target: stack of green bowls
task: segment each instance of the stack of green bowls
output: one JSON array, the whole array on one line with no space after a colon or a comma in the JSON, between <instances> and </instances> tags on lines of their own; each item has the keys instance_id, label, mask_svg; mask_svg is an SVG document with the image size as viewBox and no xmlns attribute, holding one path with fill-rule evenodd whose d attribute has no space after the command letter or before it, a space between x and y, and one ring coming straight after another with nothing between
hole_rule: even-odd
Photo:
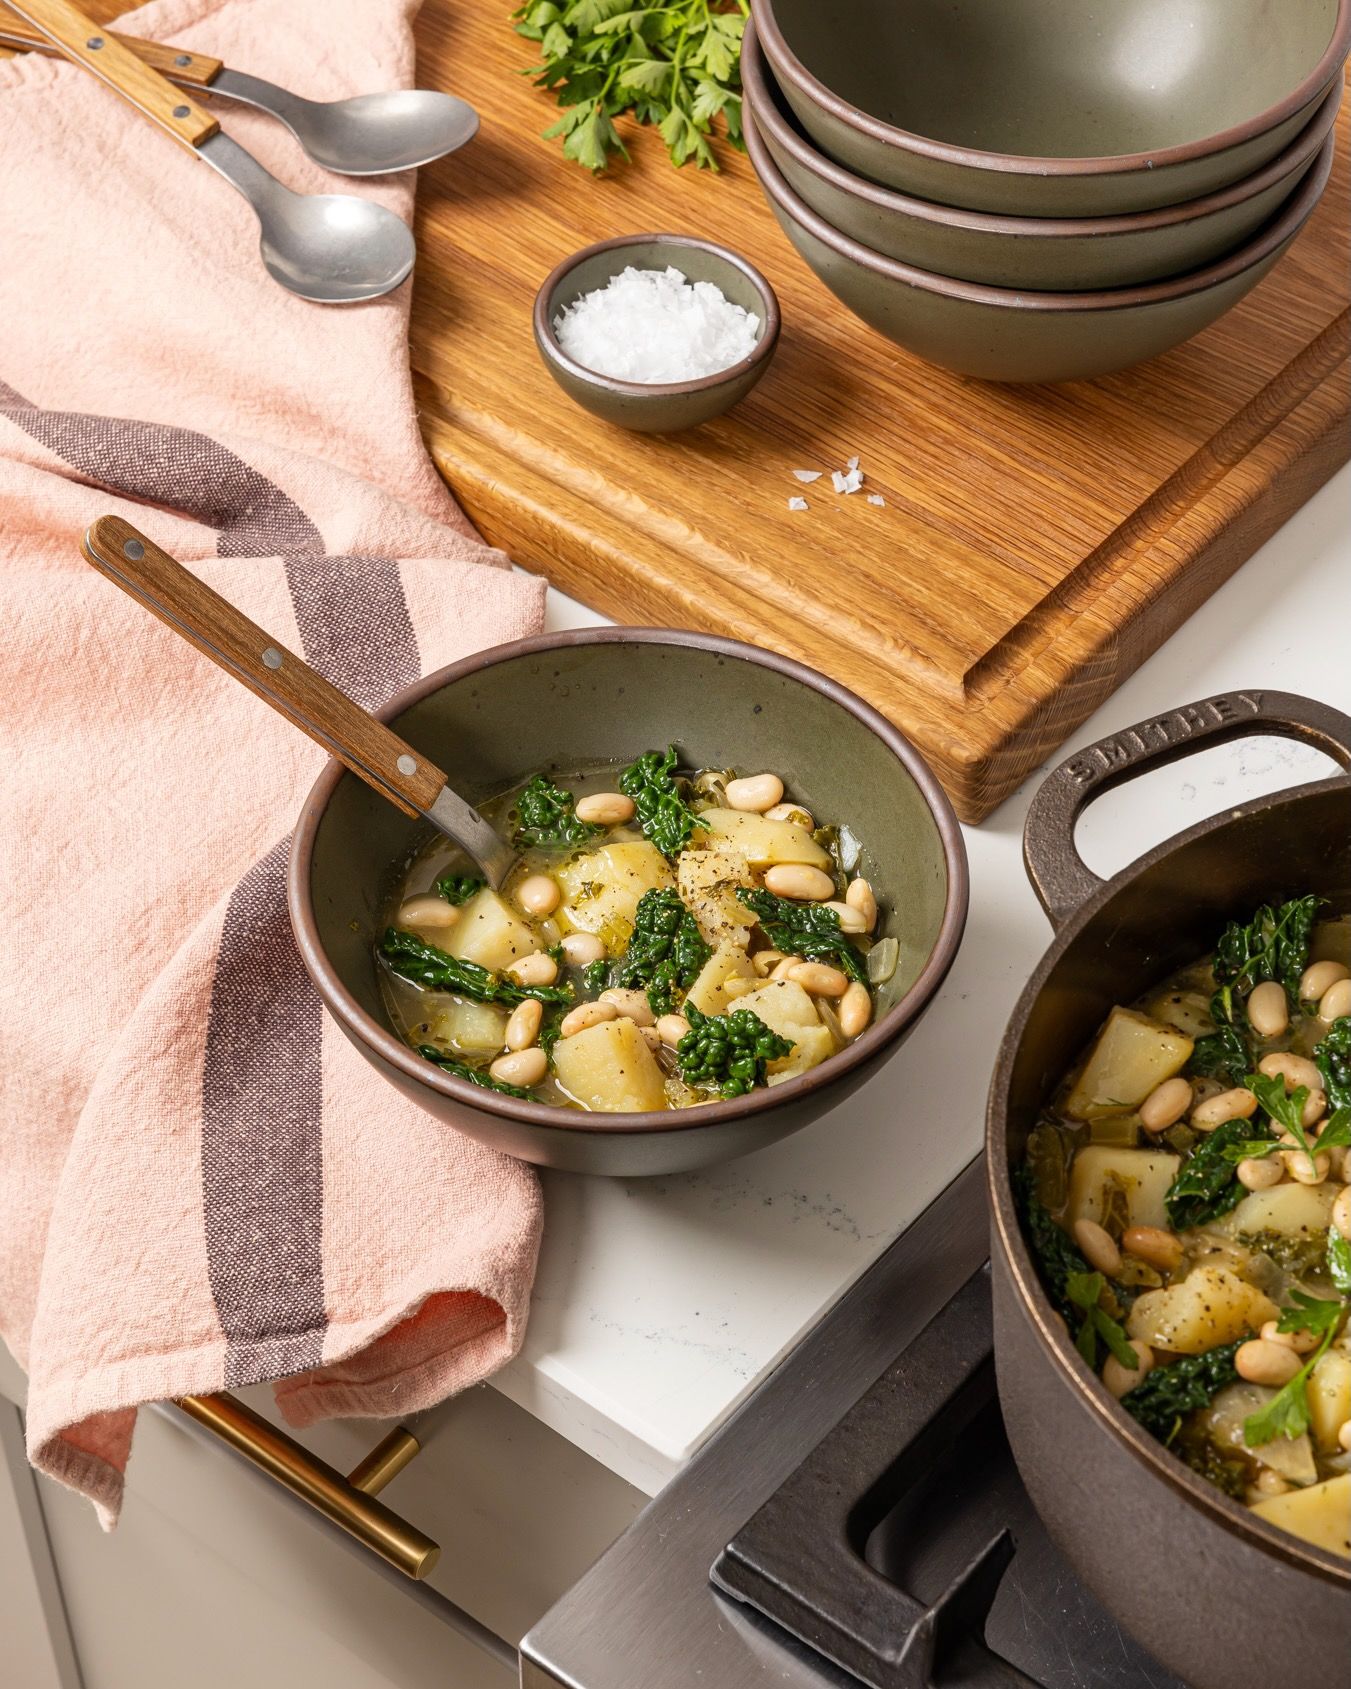
<instances>
[{"instance_id":1,"label":"stack of green bowls","mask_svg":"<svg viewBox=\"0 0 1351 1689\"><path fill-rule=\"evenodd\" d=\"M973 376L1002 381L1053 382L1096 376L1152 357L1200 331L1253 288L1285 252L1318 202L1331 170L1344 60L1351 41L1351 0L1127 0L764 0L754 0L741 60L750 158L776 217L806 262L847 307L890 338L931 361Z\"/></svg>"}]
</instances>

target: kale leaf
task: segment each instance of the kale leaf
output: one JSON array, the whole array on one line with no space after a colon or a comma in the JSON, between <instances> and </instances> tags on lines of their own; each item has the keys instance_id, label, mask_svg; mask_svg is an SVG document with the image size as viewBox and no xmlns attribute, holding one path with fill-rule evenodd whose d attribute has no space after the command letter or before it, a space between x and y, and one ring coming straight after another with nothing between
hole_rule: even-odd
<instances>
[{"instance_id":1,"label":"kale leaf","mask_svg":"<svg viewBox=\"0 0 1351 1689\"><path fill-rule=\"evenodd\" d=\"M573 794L557 787L541 774L536 774L519 794L513 806L516 823L514 839L518 847L549 845L563 846L580 844L596 836L603 829L578 819L575 813Z\"/></svg>"},{"instance_id":2,"label":"kale leaf","mask_svg":"<svg viewBox=\"0 0 1351 1689\"><path fill-rule=\"evenodd\" d=\"M1291 1001L1298 1001L1298 984L1307 964L1312 927L1322 899L1312 894L1283 903L1275 911L1269 906L1261 906L1247 925L1231 921L1224 929L1216 949L1213 967L1216 983L1232 1002L1232 992L1247 993L1258 983L1274 979L1283 985ZM1227 1014L1222 1019L1232 1022L1232 1016Z\"/></svg>"},{"instance_id":3,"label":"kale leaf","mask_svg":"<svg viewBox=\"0 0 1351 1689\"><path fill-rule=\"evenodd\" d=\"M687 1084L715 1089L726 1099L737 1097L766 1082L766 1062L787 1056L795 1045L773 1031L752 1010L736 1010L721 1016L708 1016L689 1003L683 1010L691 1026L675 1048L681 1077Z\"/></svg>"},{"instance_id":4,"label":"kale leaf","mask_svg":"<svg viewBox=\"0 0 1351 1689\"><path fill-rule=\"evenodd\" d=\"M1071 1327L1077 1323L1079 1310L1069 1291L1070 1280L1092 1274L1089 1264L1037 1195L1032 1167L1024 1163L1015 1176L1015 1186L1022 1215L1024 1232L1049 1298Z\"/></svg>"},{"instance_id":5,"label":"kale leaf","mask_svg":"<svg viewBox=\"0 0 1351 1689\"><path fill-rule=\"evenodd\" d=\"M643 832L663 854L673 858L684 848L698 824L698 818L682 799L672 776L679 757L673 744L666 752L650 751L641 756L620 775L618 783L621 791L633 800Z\"/></svg>"},{"instance_id":6,"label":"kale leaf","mask_svg":"<svg viewBox=\"0 0 1351 1689\"><path fill-rule=\"evenodd\" d=\"M1241 1030L1235 1024L1221 1024L1214 1033L1196 1039L1187 1067L1189 1075L1221 1079L1229 1087L1240 1085L1253 1063L1252 1053Z\"/></svg>"},{"instance_id":7,"label":"kale leaf","mask_svg":"<svg viewBox=\"0 0 1351 1689\"><path fill-rule=\"evenodd\" d=\"M1335 1109L1351 1105L1351 1014L1333 1021L1327 1034L1314 1048L1313 1057L1322 1075L1329 1106Z\"/></svg>"},{"instance_id":8,"label":"kale leaf","mask_svg":"<svg viewBox=\"0 0 1351 1689\"><path fill-rule=\"evenodd\" d=\"M796 903L780 897L764 889L739 887L736 895L756 916L771 945L786 954L833 963L853 981L867 983L867 970L863 956L841 930L838 914L821 903Z\"/></svg>"},{"instance_id":9,"label":"kale leaf","mask_svg":"<svg viewBox=\"0 0 1351 1689\"><path fill-rule=\"evenodd\" d=\"M610 988L645 988L650 1007L656 1016L671 1012L675 988L688 989L713 951L701 936L697 924L676 891L653 888L643 893L635 912L633 932L624 955L607 969L606 985Z\"/></svg>"},{"instance_id":10,"label":"kale leaf","mask_svg":"<svg viewBox=\"0 0 1351 1689\"><path fill-rule=\"evenodd\" d=\"M423 1045L418 1047L418 1053L443 1070L472 1084L503 1094L525 1099L531 1095L527 1090L495 1079L485 1070L471 1066L431 1046Z\"/></svg>"},{"instance_id":11,"label":"kale leaf","mask_svg":"<svg viewBox=\"0 0 1351 1689\"><path fill-rule=\"evenodd\" d=\"M1181 1166L1164 1199L1170 1222L1176 1230L1185 1230L1213 1220L1235 1208L1247 1192L1235 1175L1238 1161L1271 1152L1277 1140L1247 1119L1227 1121L1200 1140Z\"/></svg>"},{"instance_id":12,"label":"kale leaf","mask_svg":"<svg viewBox=\"0 0 1351 1689\"><path fill-rule=\"evenodd\" d=\"M476 876L448 873L435 880L434 889L435 893L454 906L461 906L485 887L486 883L482 878Z\"/></svg>"},{"instance_id":13,"label":"kale leaf","mask_svg":"<svg viewBox=\"0 0 1351 1689\"><path fill-rule=\"evenodd\" d=\"M379 953L396 975L424 989L454 993L480 1002L514 1005L533 997L546 1004L570 1003L574 997L571 986L522 985L509 977L494 973L478 964L454 957L405 930L389 927L380 944Z\"/></svg>"},{"instance_id":14,"label":"kale leaf","mask_svg":"<svg viewBox=\"0 0 1351 1689\"><path fill-rule=\"evenodd\" d=\"M1141 1382L1122 1397L1122 1406L1154 1437L1165 1444L1171 1443L1187 1414L1208 1405L1220 1390L1239 1380L1233 1359L1241 1342L1235 1341L1152 1369Z\"/></svg>"}]
</instances>

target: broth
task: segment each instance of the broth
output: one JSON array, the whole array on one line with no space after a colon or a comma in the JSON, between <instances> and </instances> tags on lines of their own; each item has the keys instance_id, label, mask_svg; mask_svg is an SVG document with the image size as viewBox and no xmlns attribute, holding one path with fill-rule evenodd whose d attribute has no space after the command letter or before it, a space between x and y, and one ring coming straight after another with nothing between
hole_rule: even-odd
<instances>
[{"instance_id":1,"label":"broth","mask_svg":"<svg viewBox=\"0 0 1351 1689\"><path fill-rule=\"evenodd\" d=\"M456 1075L496 1090L565 1108L620 1112L689 1107L788 1080L829 1058L862 1033L873 1017L873 990L895 971L900 947L880 931L877 904L860 843L842 826L821 827L806 805L785 798L778 776L721 770L680 773L673 750L563 776L535 775L480 807L521 854L499 895L485 887L463 852L441 834L422 844L391 875L376 954L382 997L394 1029L409 1045Z\"/></svg>"}]
</instances>

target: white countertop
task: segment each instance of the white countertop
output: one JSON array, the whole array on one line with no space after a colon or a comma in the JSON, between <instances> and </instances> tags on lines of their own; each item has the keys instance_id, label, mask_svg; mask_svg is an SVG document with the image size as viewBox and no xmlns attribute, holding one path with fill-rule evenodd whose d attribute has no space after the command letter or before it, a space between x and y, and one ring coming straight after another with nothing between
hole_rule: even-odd
<instances>
[{"instance_id":1,"label":"white countertop","mask_svg":"<svg viewBox=\"0 0 1351 1689\"><path fill-rule=\"evenodd\" d=\"M816 1124L763 1152L703 1173L653 1180L614 1181L546 1173L546 1228L530 1324L522 1354L492 1381L497 1389L634 1485L654 1494L763 1376L980 1148L986 1089L998 1041L1019 992L1051 936L1022 870L1019 838L1035 776L978 828L964 829L971 866L971 907L965 941L949 979L910 1040L863 1090ZM1225 690L1264 688L1308 693L1351 713L1351 523L1351 472L1348 467L1296 516L1075 734L1058 755L1160 711ZM1235 802L1334 771L1328 759L1302 745L1270 738L1242 740L1154 772L1098 800L1079 827L1080 848L1092 869L1108 875L1168 835ZM604 619L553 593L549 626L588 625Z\"/></svg>"}]
</instances>

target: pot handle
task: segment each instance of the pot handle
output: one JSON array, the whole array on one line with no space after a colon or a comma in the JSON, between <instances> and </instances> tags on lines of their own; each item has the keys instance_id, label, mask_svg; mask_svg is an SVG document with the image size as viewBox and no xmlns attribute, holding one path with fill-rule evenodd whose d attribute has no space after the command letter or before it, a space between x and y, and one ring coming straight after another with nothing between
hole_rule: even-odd
<instances>
[{"instance_id":1,"label":"pot handle","mask_svg":"<svg viewBox=\"0 0 1351 1689\"><path fill-rule=\"evenodd\" d=\"M1293 693L1248 691L1219 694L1142 721L1099 740L1068 757L1046 777L1033 798L1025 823L1023 843L1025 868L1041 905L1058 930L1104 882L1084 864L1075 844L1074 831L1082 811L1102 793L1149 769L1179 760L1203 748L1239 738L1263 734L1289 737L1311 744L1351 771L1351 717L1328 705Z\"/></svg>"}]
</instances>

